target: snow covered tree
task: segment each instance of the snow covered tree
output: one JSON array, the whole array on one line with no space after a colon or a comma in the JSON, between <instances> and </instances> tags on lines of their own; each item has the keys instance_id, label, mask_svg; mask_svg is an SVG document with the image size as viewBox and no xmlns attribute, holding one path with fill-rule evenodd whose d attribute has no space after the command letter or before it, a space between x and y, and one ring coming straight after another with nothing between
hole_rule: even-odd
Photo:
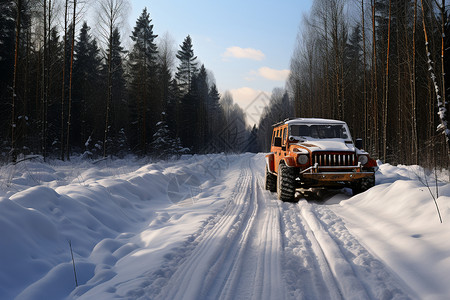
<instances>
[{"instance_id":1,"label":"snow covered tree","mask_svg":"<svg viewBox=\"0 0 450 300\"><path fill-rule=\"evenodd\" d=\"M161 120L156 125L156 131L153 137L153 141L151 145L152 152L155 157L159 159L166 159L173 155L180 155L189 151L187 148L183 148L180 139L173 137L165 120L165 112L163 112Z\"/></svg>"}]
</instances>

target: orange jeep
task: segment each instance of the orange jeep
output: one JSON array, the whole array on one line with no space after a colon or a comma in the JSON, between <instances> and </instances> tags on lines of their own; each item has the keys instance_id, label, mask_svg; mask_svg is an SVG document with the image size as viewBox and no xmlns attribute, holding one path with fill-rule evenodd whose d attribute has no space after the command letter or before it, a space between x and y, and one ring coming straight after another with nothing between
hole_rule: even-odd
<instances>
[{"instance_id":1,"label":"orange jeep","mask_svg":"<svg viewBox=\"0 0 450 300\"><path fill-rule=\"evenodd\" d=\"M375 185L375 173L377 165L362 148L362 139L356 139L356 146L352 140L347 124L342 121L323 119L300 118L296 119L289 119L273 125L273 131L271 143L271 153L266 155L265 189L278 193L278 199L285 201L294 201L295 189L300 188L331 187L351 187L354 194L365 191Z\"/></svg>"}]
</instances>

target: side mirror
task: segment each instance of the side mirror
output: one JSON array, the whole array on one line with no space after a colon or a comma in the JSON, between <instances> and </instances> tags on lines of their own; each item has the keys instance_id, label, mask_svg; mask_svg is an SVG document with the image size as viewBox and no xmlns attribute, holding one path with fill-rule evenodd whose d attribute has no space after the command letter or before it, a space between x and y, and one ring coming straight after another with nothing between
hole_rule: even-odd
<instances>
[{"instance_id":1,"label":"side mirror","mask_svg":"<svg viewBox=\"0 0 450 300\"><path fill-rule=\"evenodd\" d=\"M277 147L281 147L282 141L281 137L275 137L274 140L274 146Z\"/></svg>"},{"instance_id":2,"label":"side mirror","mask_svg":"<svg viewBox=\"0 0 450 300\"><path fill-rule=\"evenodd\" d=\"M355 146L356 148L361 150L362 148L363 150L363 140L361 138L357 138L355 142Z\"/></svg>"}]
</instances>

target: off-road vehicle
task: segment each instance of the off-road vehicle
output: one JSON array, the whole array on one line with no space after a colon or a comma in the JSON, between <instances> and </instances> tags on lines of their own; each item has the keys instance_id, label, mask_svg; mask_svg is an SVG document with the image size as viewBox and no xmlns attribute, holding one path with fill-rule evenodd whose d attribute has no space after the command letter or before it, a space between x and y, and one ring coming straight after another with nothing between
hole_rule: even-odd
<instances>
[{"instance_id":1,"label":"off-road vehicle","mask_svg":"<svg viewBox=\"0 0 450 300\"><path fill-rule=\"evenodd\" d=\"M323 119L299 118L295 119L288 119L273 125L273 132L271 142L271 152L266 155L265 189L278 193L278 199L285 201L293 201L296 189L301 188L305 189L331 187L351 187L354 195L365 191L375 185L375 173L377 166L376 162L372 159L366 151L362 150L362 140L358 139L353 143L347 124L343 121Z\"/></svg>"}]
</instances>

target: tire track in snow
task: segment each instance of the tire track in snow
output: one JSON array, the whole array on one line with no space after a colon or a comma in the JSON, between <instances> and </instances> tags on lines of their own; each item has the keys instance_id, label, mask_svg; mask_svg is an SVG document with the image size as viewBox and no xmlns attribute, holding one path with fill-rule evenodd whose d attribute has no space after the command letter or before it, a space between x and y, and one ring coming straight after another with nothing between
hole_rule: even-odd
<instances>
[{"instance_id":1,"label":"tire track in snow","mask_svg":"<svg viewBox=\"0 0 450 300\"><path fill-rule=\"evenodd\" d=\"M284 234L284 276L285 280L288 284L289 295L291 299L341 299L342 297L330 269L326 258L321 248L319 243L315 238L313 233L308 225L301 216L301 212L296 204L279 202L279 209L283 217L282 222L282 231Z\"/></svg>"},{"instance_id":2,"label":"tire track in snow","mask_svg":"<svg viewBox=\"0 0 450 300\"><path fill-rule=\"evenodd\" d=\"M343 221L326 206L321 204L311 203L302 200L297 204L278 202L282 220L281 228L284 235L284 275L290 298L295 299L407 299L415 298L408 287L380 261L368 252L347 229Z\"/></svg>"},{"instance_id":3,"label":"tire track in snow","mask_svg":"<svg viewBox=\"0 0 450 300\"><path fill-rule=\"evenodd\" d=\"M312 243L317 242L320 249L315 249L316 253L323 253L343 299L409 299L413 298L408 287L394 274L390 274L390 269L376 258L363 246L358 241L349 231L345 226L343 221L337 216L326 206L314 203L300 202L297 207L307 227L312 233L314 237L308 236Z\"/></svg>"},{"instance_id":4,"label":"tire track in snow","mask_svg":"<svg viewBox=\"0 0 450 300\"><path fill-rule=\"evenodd\" d=\"M312 248L316 255L325 257L327 265L333 276L340 294L343 299L371 299L360 280L354 272L352 265L346 258L337 244L314 213L312 209L314 204L310 204L306 202L300 202L297 207L298 210L301 215L304 222L307 235L313 246ZM325 266L322 263L321 267L323 271Z\"/></svg>"},{"instance_id":5,"label":"tire track in snow","mask_svg":"<svg viewBox=\"0 0 450 300\"><path fill-rule=\"evenodd\" d=\"M142 275L145 279L140 288L131 290L120 296L121 298L130 299L177 299L175 298L167 298L167 295L178 292L183 294L184 290L192 291L191 284L187 280L183 283L181 274L185 275L187 270L186 266L190 266L192 270L195 269L195 264L192 260L199 262L198 266L201 267L206 257L202 257L202 251L211 247L207 244L218 244L223 243L222 246L227 247L227 236L220 235L220 228L224 227L229 229L228 235L233 235L232 224L237 222L241 215L242 205L236 205L239 200L239 195L245 191L246 183L246 169L241 169L236 181L237 183L230 197L222 210L215 215L206 219L200 228L185 240L182 246L175 248L164 256L164 260L158 270L149 272ZM196 279L191 274L187 274L186 278ZM203 243L203 247L198 247L199 243ZM184 289L178 285L181 283L184 285ZM170 285L177 280L174 286ZM183 298L183 296L178 297Z\"/></svg>"},{"instance_id":6,"label":"tire track in snow","mask_svg":"<svg viewBox=\"0 0 450 300\"><path fill-rule=\"evenodd\" d=\"M224 259L221 249L225 250L230 248L234 239L238 232L239 224L241 224L248 207L242 199L245 195L249 179L248 170L244 168L241 170L236 188L225 208L222 212L215 217L210 219L191 239L186 245L186 249L194 245L194 248L186 252L182 249L176 250L181 256L176 265L172 263L169 277L165 278L164 285L160 293L156 293L156 299L194 299L202 292L202 286L209 286L212 278ZM220 248L214 251L211 250L215 248Z\"/></svg>"},{"instance_id":7,"label":"tire track in snow","mask_svg":"<svg viewBox=\"0 0 450 300\"><path fill-rule=\"evenodd\" d=\"M173 266L172 275L166 279L160 292L154 289L147 289L147 297L152 295L157 299L285 299L285 288L281 273L282 252L279 219L279 213L276 202L272 201L270 195L262 190L260 174L255 171L251 160L245 159L246 165L242 166L240 177L234 195L220 215L209 221L190 244L191 248L195 244L194 248L181 259L178 267Z\"/></svg>"},{"instance_id":8,"label":"tire track in snow","mask_svg":"<svg viewBox=\"0 0 450 300\"><path fill-rule=\"evenodd\" d=\"M263 172L259 161L243 157L241 161L240 173L233 194L221 212L205 221L201 228L171 254L166 256L166 260L158 271L147 275L147 285L127 296L131 299L356 299L410 299L395 274L390 274L389 269L369 253L345 227L343 221L326 206L307 202L303 200L296 204L277 201L275 194L262 190Z\"/></svg>"},{"instance_id":9,"label":"tire track in snow","mask_svg":"<svg viewBox=\"0 0 450 300\"><path fill-rule=\"evenodd\" d=\"M387 260L388 267L378 268L374 268L372 264L383 264L368 253L371 257L361 260L368 255L363 251L359 251L361 247L365 250L353 235L351 240L346 243L354 247L349 247L349 251L350 255L354 255L361 263L360 269L376 279L394 277L394 280L383 280L377 284L380 286L386 285L391 289L395 291L397 288L390 283L396 282L398 291L408 295L412 298L419 298L413 289L426 290L428 294L432 294L439 289L437 283L430 279L433 276L427 276L423 274L429 270L417 270L414 264L410 260L416 259L408 253L411 242L407 237L409 235L404 233L407 229L401 226L397 223L387 218L381 218L375 214L366 211L354 206L346 206L346 219L350 216L353 223L358 224L357 229L352 229L355 231L355 235L362 234L366 237L366 241L369 245L373 244L378 249L384 249L382 250L391 254L386 257L395 257L396 259ZM325 207L318 207L317 212L325 222L329 224L330 231L341 240L347 239L343 234L351 234L348 230L345 232L339 229L346 226L342 217L338 216L339 210L335 212ZM414 250L433 255L433 249L419 243L414 244ZM400 271L397 275L389 272L391 265L396 265L395 269ZM408 287L399 277L414 283ZM381 234L385 230L389 232L389 236ZM396 245L403 245L402 244L408 245L397 249ZM383 253L376 253L383 258ZM390 240L395 240L394 245ZM411 235L410 239L415 240ZM443 281L447 280L443 277Z\"/></svg>"},{"instance_id":10,"label":"tire track in snow","mask_svg":"<svg viewBox=\"0 0 450 300\"><path fill-rule=\"evenodd\" d=\"M268 193L263 192L262 187L261 178L251 164L252 175L252 192L249 200L255 205L255 212L253 216L247 224L248 235L242 237L246 239L240 246L239 257L233 267L226 284L219 297L206 297L212 299L285 299L285 286L281 276L281 267L282 255L281 238L279 222L279 214L276 203L271 200Z\"/></svg>"},{"instance_id":11,"label":"tire track in snow","mask_svg":"<svg viewBox=\"0 0 450 300\"><path fill-rule=\"evenodd\" d=\"M168 257L168 261L162 266L161 270L150 276L148 282L153 282L141 291L134 291L134 295L144 298L169 299L284 299L284 286L281 280L281 256L279 217L275 202L262 195L261 186L251 165L252 161L244 157L237 185L232 196L222 212L208 220L200 230L189 239L181 249L175 249L176 257ZM266 211L266 206L273 208Z\"/></svg>"}]
</instances>

